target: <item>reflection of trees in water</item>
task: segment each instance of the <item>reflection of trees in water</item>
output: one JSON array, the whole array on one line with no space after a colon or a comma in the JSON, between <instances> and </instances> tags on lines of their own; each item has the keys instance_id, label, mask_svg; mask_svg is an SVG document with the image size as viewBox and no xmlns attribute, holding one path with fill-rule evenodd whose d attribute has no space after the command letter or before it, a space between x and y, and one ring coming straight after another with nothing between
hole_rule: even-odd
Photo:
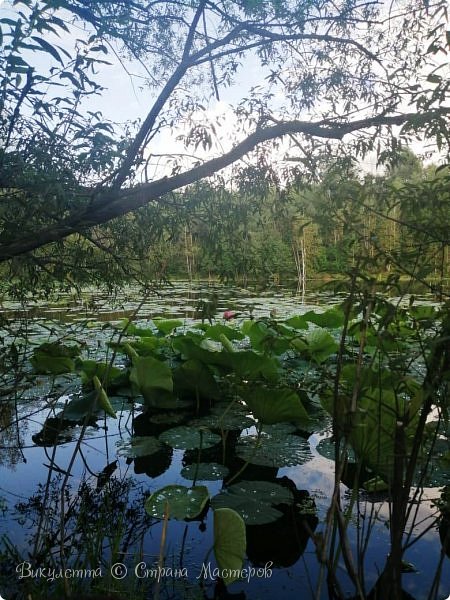
<instances>
[{"instance_id":1,"label":"reflection of trees in water","mask_svg":"<svg viewBox=\"0 0 450 600\"><path fill-rule=\"evenodd\" d=\"M28 428L28 421L21 421L20 428L16 420L16 414L14 404L6 400L0 400L0 465L12 468L19 462L23 461L23 455L21 449L23 443L23 437Z\"/></svg>"},{"instance_id":2,"label":"reflection of trees in water","mask_svg":"<svg viewBox=\"0 0 450 600\"><path fill-rule=\"evenodd\" d=\"M71 592L86 591L95 586L107 584L107 575L113 563L135 561L143 549L143 539L153 520L143 509L146 496L138 483L130 478L120 479L112 476L114 462L106 469L97 476L97 482L92 478L82 481L77 490L68 485L63 488L64 507L61 511L62 475L55 476L47 485L39 484L35 493L26 501L15 505L16 516L22 523L24 529L29 531L27 551L17 550L11 546L0 547L0 585L7 581L8 590L14 588L13 582L17 581L15 566L23 561L28 561L35 567L60 569L64 560L64 568L102 570L101 582L94 578L70 580ZM58 597L60 580L45 583L45 597ZM22 580L14 598L25 599L30 590L24 588L28 585L35 587L36 583Z\"/></svg>"}]
</instances>

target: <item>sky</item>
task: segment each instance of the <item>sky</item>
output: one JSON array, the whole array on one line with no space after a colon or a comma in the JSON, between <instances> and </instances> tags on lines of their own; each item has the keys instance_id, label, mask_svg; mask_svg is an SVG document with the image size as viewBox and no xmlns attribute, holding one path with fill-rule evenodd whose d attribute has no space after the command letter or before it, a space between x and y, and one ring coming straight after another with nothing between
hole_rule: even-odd
<instances>
[{"instance_id":1,"label":"sky","mask_svg":"<svg viewBox=\"0 0 450 600\"><path fill-rule=\"evenodd\" d=\"M122 122L145 117L155 98L155 92L141 86L143 71L139 72L138 67L133 67L135 76L132 81L117 58L110 52L105 58L113 64L103 65L95 77L96 81L105 87L102 96L92 96L84 108L96 111L100 110L106 118L114 122ZM255 57L250 55L244 66L238 73L232 86L220 89L220 100L211 99L206 110L197 112L194 117L199 123L221 119L216 146L206 151L199 148L194 152L199 159L211 158L212 153L217 154L230 149L237 130L236 119L230 105L236 104L252 87L263 83L269 71L261 69ZM161 154L181 154L186 152L184 143L176 138L187 130L178 124L172 131L165 129L156 137L147 151L153 155L152 160L153 169L148 172L154 178L170 174L171 166ZM75 40L84 31L72 27L71 32L58 40L59 44L70 51ZM376 171L376 155L369 155L362 164L363 170ZM42 53L34 53L33 59L38 69L45 68L46 55ZM274 154L274 160L278 161L287 153L288 145L287 139ZM16 9L11 6L11 1L1 2L0 12L6 16ZM419 154L426 149L419 143L412 147ZM192 149L187 152L194 153ZM184 164L188 165L189 160Z\"/></svg>"}]
</instances>

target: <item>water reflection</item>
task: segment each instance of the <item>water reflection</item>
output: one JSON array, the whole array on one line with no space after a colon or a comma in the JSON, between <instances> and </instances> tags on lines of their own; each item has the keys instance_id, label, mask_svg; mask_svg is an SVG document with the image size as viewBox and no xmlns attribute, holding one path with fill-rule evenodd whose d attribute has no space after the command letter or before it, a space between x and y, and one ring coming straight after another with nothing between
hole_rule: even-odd
<instances>
[{"instance_id":1,"label":"water reflection","mask_svg":"<svg viewBox=\"0 0 450 600\"><path fill-rule=\"evenodd\" d=\"M24 456L21 449L25 444L24 440L28 429L26 421L22 423L20 427L18 425L16 408L14 402L6 399L0 399L0 465L12 468L18 463L24 461Z\"/></svg>"}]
</instances>

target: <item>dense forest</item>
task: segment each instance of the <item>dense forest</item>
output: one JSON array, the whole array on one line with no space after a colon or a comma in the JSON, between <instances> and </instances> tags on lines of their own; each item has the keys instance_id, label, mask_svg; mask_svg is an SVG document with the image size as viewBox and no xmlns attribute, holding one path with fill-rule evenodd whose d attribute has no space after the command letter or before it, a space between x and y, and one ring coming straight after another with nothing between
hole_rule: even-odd
<instances>
[{"instance_id":1,"label":"dense forest","mask_svg":"<svg viewBox=\"0 0 450 600\"><path fill-rule=\"evenodd\" d=\"M235 189L203 183L186 190L173 199L177 211L161 211L160 243L147 249L147 269L155 278L174 277L200 278L211 277L230 282L255 280L275 282L344 275L354 268L357 261L364 260L368 272L384 277L390 274L405 274L412 268L419 252L421 256L421 271L416 273L419 279L448 277L450 266L449 248L444 233L439 234L449 210L448 175L442 168L436 176L436 166L424 168L420 160L410 151L402 150L382 177L358 172L358 165L349 158L323 160L316 174L316 182L301 177L283 186L264 171L253 168L246 170L234 184ZM136 216L144 245L146 232L154 216L143 213L142 217ZM432 202L424 201L425 196L432 198Z\"/></svg>"},{"instance_id":2,"label":"dense forest","mask_svg":"<svg viewBox=\"0 0 450 600\"><path fill-rule=\"evenodd\" d=\"M390 164L384 166L382 175L365 174L351 157L318 158L314 176L298 174L285 183L272 171L248 166L230 183L200 182L165 198L162 204L142 208L105 226L92 228L87 239L81 239L79 235L69 236L57 262L44 249L31 260L17 260L9 266L9 276L3 280L3 292L19 296L35 286L36 280L44 293L91 284L110 290L126 283L136 283L146 286L176 278L187 279L214 279L225 282L296 282L304 289L306 280L345 276L356 266L381 279L411 277L435 288L433 282L449 278L450 258L447 221L450 208L448 168L426 167L411 150L399 148L390 158Z\"/></svg>"}]
</instances>

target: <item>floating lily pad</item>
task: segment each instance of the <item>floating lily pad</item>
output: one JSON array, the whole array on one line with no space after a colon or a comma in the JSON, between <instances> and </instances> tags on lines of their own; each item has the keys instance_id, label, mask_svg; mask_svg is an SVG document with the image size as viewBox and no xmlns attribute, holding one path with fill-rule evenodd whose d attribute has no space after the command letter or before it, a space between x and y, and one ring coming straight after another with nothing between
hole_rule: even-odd
<instances>
[{"instance_id":1,"label":"floating lily pad","mask_svg":"<svg viewBox=\"0 0 450 600\"><path fill-rule=\"evenodd\" d=\"M162 433L159 437L160 441L161 441L176 449L184 449L209 448L221 442L221 437L218 435L213 433L207 429L195 429L191 427L183 426L170 429Z\"/></svg>"},{"instance_id":2,"label":"floating lily pad","mask_svg":"<svg viewBox=\"0 0 450 600\"><path fill-rule=\"evenodd\" d=\"M294 501L294 496L290 490L277 484L263 481L242 481L228 487L216 496L212 498L211 504L215 510L221 508L230 508L236 511L243 519L247 525L260 525L276 521L284 514L274 506L284 504L291 505Z\"/></svg>"},{"instance_id":3,"label":"floating lily pad","mask_svg":"<svg viewBox=\"0 0 450 600\"><path fill-rule=\"evenodd\" d=\"M305 463L312 458L308 442L298 436L290 434L266 433L264 431L258 441L257 435L252 435L241 437L236 446L236 454L242 459L256 465L275 467L284 467L293 466Z\"/></svg>"},{"instance_id":4,"label":"floating lily pad","mask_svg":"<svg viewBox=\"0 0 450 600\"><path fill-rule=\"evenodd\" d=\"M245 524L241 516L235 511L229 508L218 508L214 513L214 553L225 585L228 585L239 579L239 573L242 569L246 548L246 533Z\"/></svg>"},{"instance_id":5,"label":"floating lily pad","mask_svg":"<svg viewBox=\"0 0 450 600\"><path fill-rule=\"evenodd\" d=\"M117 442L118 455L131 458L138 457L148 456L157 452L161 449L161 444L156 437L150 436L136 436L126 441Z\"/></svg>"},{"instance_id":6,"label":"floating lily pad","mask_svg":"<svg viewBox=\"0 0 450 600\"><path fill-rule=\"evenodd\" d=\"M183 421L186 417L187 413L183 412L168 411L168 412L157 413L150 416L148 421L154 424L162 424L160 425L169 424L173 424L175 425Z\"/></svg>"},{"instance_id":7,"label":"floating lily pad","mask_svg":"<svg viewBox=\"0 0 450 600\"><path fill-rule=\"evenodd\" d=\"M186 466L181 470L181 474L185 479L192 480L211 481L220 480L228 476L229 470L226 466L216 463L199 463Z\"/></svg>"},{"instance_id":8,"label":"floating lily pad","mask_svg":"<svg viewBox=\"0 0 450 600\"><path fill-rule=\"evenodd\" d=\"M335 444L332 437L327 438L323 439L317 444L315 448L318 453L322 456L330 460L335 461ZM349 461L355 462L356 460L355 454L351 447L347 446L347 453Z\"/></svg>"},{"instance_id":9,"label":"floating lily pad","mask_svg":"<svg viewBox=\"0 0 450 600\"><path fill-rule=\"evenodd\" d=\"M181 400L170 393L163 390L155 390L151 395L146 397L144 404L149 407L153 409L164 409L173 411L179 409L185 409L192 406L192 402L188 400ZM148 399L151 397L151 400Z\"/></svg>"},{"instance_id":10,"label":"floating lily pad","mask_svg":"<svg viewBox=\"0 0 450 600\"><path fill-rule=\"evenodd\" d=\"M95 416L99 411L98 395L96 391L92 391L80 397L75 397L69 401L63 410L63 419L71 421L80 421L88 415Z\"/></svg>"},{"instance_id":11,"label":"floating lily pad","mask_svg":"<svg viewBox=\"0 0 450 600\"><path fill-rule=\"evenodd\" d=\"M297 430L297 426L291 423L286 423L277 423L269 425L264 425L263 429L266 434L282 436L290 434Z\"/></svg>"},{"instance_id":12,"label":"floating lily pad","mask_svg":"<svg viewBox=\"0 0 450 600\"><path fill-rule=\"evenodd\" d=\"M166 515L170 518L180 520L196 518L201 513L209 499L209 494L206 486L195 486L190 488L179 485L169 485L152 494L145 503L145 509L147 513L156 518L163 519Z\"/></svg>"},{"instance_id":13,"label":"floating lily pad","mask_svg":"<svg viewBox=\"0 0 450 600\"><path fill-rule=\"evenodd\" d=\"M212 429L237 430L248 429L256 424L253 418L248 415L248 409L240 403L232 403L217 405L212 408L210 414L200 418L190 421L190 425L197 427L202 426Z\"/></svg>"}]
</instances>

